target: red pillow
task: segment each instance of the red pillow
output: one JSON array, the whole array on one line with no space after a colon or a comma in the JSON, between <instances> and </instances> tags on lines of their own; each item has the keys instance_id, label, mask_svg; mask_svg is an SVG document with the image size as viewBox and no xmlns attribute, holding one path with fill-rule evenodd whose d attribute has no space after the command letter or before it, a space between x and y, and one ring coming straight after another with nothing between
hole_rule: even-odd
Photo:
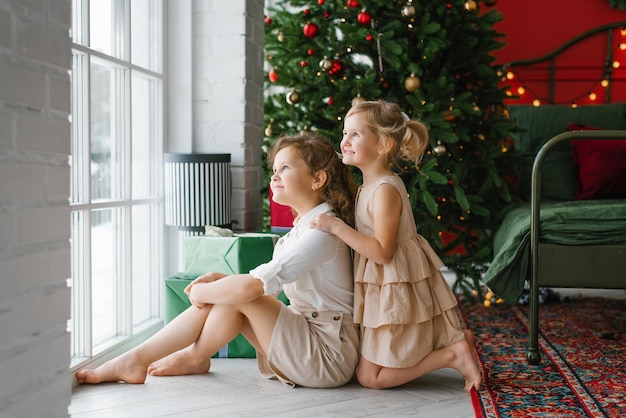
<instances>
[{"instance_id":1,"label":"red pillow","mask_svg":"<svg viewBox=\"0 0 626 418\"><path fill-rule=\"evenodd\" d=\"M577 139L570 141L574 155L574 161L577 165L578 171L576 198L580 200L595 199L626 198L626 140L592 139Z\"/></svg>"}]
</instances>

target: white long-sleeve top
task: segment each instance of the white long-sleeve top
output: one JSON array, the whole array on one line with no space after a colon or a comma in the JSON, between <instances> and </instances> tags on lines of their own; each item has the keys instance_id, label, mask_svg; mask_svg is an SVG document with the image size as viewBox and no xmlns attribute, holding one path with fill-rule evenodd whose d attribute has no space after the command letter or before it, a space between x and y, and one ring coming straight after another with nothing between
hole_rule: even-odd
<instances>
[{"instance_id":1,"label":"white long-sleeve top","mask_svg":"<svg viewBox=\"0 0 626 418\"><path fill-rule=\"evenodd\" d=\"M310 227L311 221L320 213L335 216L329 204L322 203L296 221L292 229L277 242L272 260L250 271L251 275L263 281L265 294L278 295L282 289L292 305L299 310L312 307L320 311L330 310L353 314L353 264L350 249L345 243L333 235Z\"/></svg>"}]
</instances>

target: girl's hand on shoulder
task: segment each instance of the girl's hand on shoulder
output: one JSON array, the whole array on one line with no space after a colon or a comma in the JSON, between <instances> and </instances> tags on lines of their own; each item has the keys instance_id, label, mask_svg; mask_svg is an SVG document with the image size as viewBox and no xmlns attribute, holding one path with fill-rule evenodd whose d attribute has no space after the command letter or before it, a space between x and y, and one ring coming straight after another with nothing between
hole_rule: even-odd
<instances>
[{"instance_id":1,"label":"girl's hand on shoulder","mask_svg":"<svg viewBox=\"0 0 626 418\"><path fill-rule=\"evenodd\" d=\"M312 220L311 225L312 228L324 231L329 233L334 234L333 229L336 225L343 222L341 219L324 214L319 214Z\"/></svg>"}]
</instances>

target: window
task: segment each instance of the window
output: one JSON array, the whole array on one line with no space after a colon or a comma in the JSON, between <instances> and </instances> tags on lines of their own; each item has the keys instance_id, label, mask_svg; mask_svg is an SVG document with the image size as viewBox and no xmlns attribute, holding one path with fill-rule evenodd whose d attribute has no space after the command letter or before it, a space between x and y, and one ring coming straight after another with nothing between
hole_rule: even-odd
<instances>
[{"instance_id":1,"label":"window","mask_svg":"<svg viewBox=\"0 0 626 418\"><path fill-rule=\"evenodd\" d=\"M155 325L161 323L160 298L163 270L162 262L163 244L162 172L163 136L163 0L72 0L72 38L73 42L72 99L71 211L72 231L72 312L69 326L72 338L72 367L131 340Z\"/></svg>"}]
</instances>

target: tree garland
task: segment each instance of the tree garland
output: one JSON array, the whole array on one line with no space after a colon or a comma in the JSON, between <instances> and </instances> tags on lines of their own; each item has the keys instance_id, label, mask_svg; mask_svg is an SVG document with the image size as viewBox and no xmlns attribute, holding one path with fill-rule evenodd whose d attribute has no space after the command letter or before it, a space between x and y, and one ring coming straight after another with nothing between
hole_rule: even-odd
<instances>
[{"instance_id":1,"label":"tree garland","mask_svg":"<svg viewBox=\"0 0 626 418\"><path fill-rule=\"evenodd\" d=\"M614 9L618 8L623 11L626 9L626 0L609 0L609 4L612 9Z\"/></svg>"}]
</instances>

